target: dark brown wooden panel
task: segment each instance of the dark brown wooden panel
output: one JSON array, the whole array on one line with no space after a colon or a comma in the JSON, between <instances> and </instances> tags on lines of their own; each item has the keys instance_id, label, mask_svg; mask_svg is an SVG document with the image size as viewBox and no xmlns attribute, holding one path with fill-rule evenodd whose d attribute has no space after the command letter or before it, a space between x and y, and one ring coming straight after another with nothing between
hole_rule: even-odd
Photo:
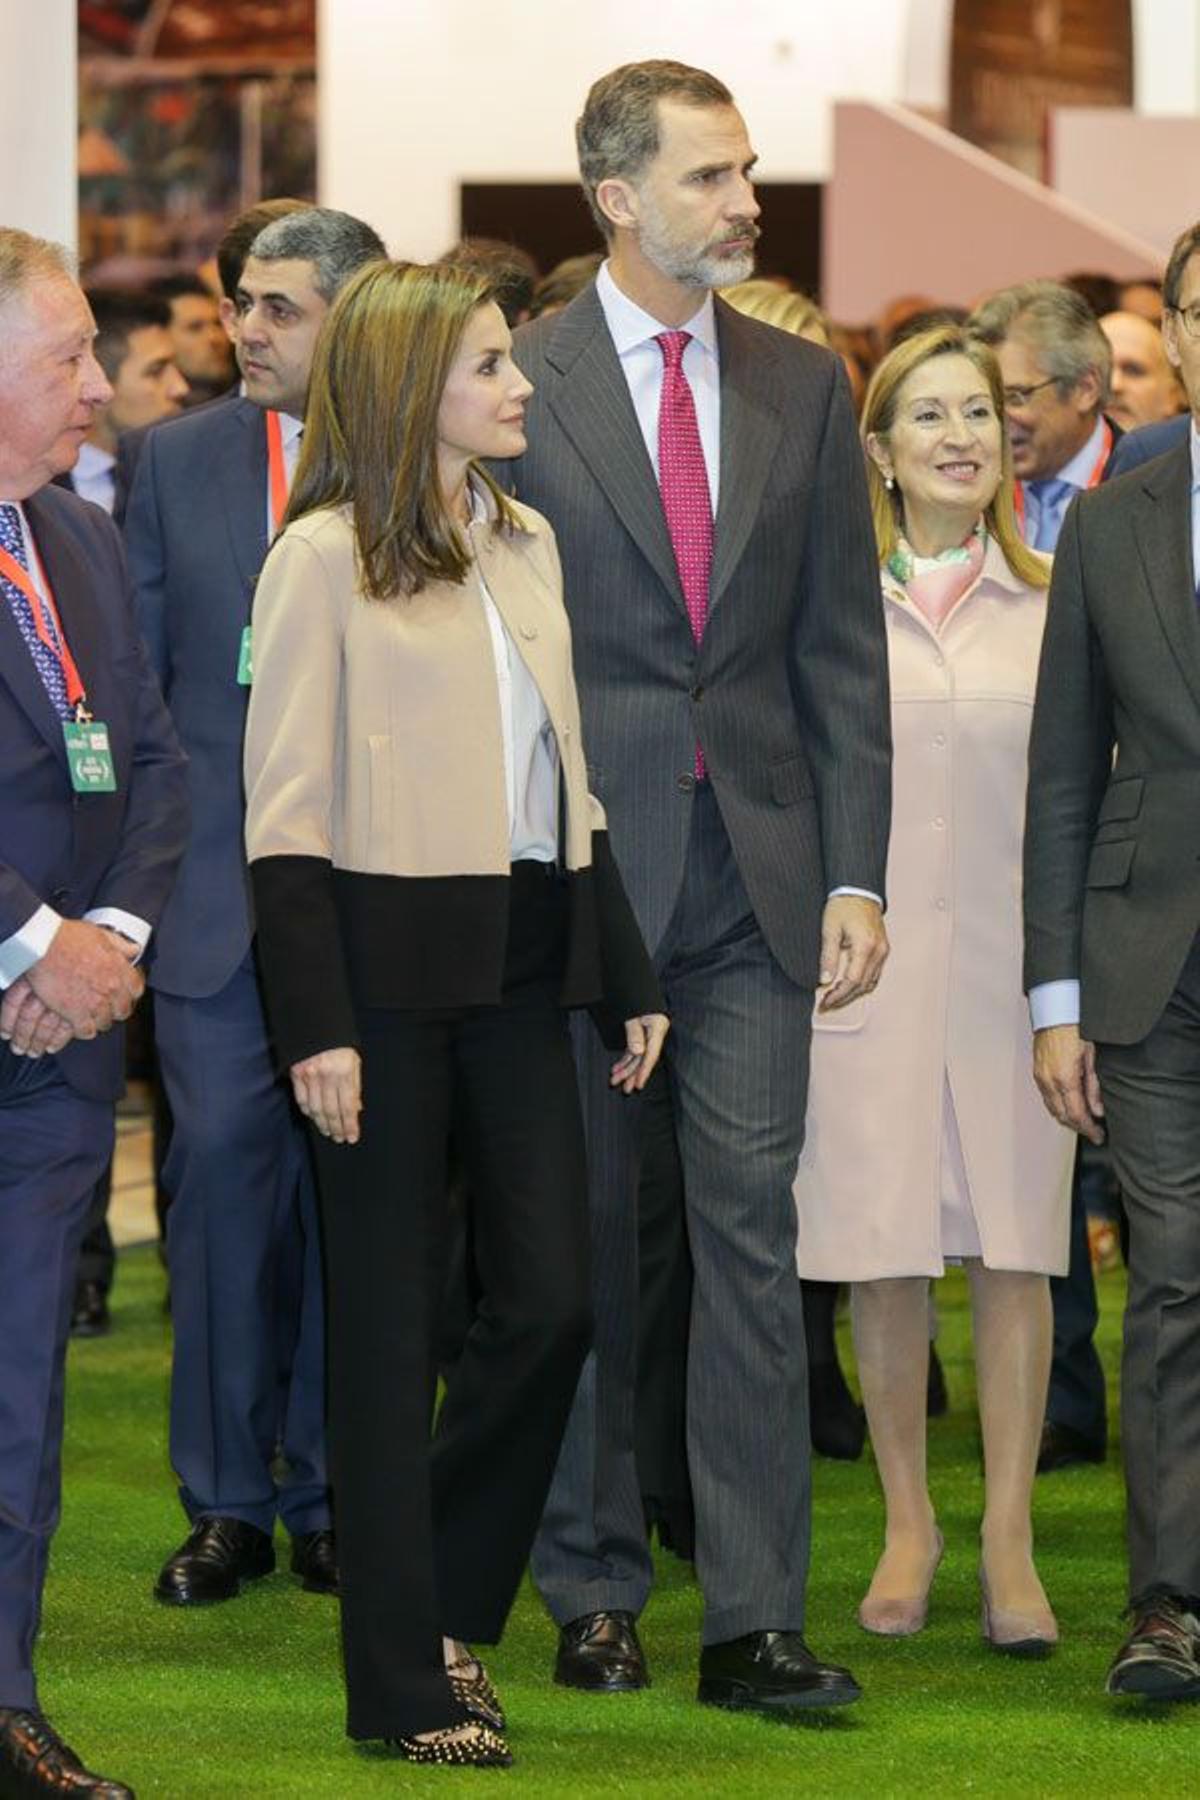
<instances>
[{"instance_id":1,"label":"dark brown wooden panel","mask_svg":"<svg viewBox=\"0 0 1200 1800\"><path fill-rule=\"evenodd\" d=\"M951 61L950 127L953 131L1033 177L1044 178L1047 112L1055 105L1131 105L1133 93L1133 38L1130 0L955 0Z\"/></svg>"},{"instance_id":2,"label":"dark brown wooden panel","mask_svg":"<svg viewBox=\"0 0 1200 1800\"><path fill-rule=\"evenodd\" d=\"M461 235L490 237L519 245L533 256L544 272L563 259L599 247L600 239L577 183L464 183L461 187ZM819 295L822 191L820 184L760 183L756 188L763 210L759 265L761 273L783 275L806 292Z\"/></svg>"}]
</instances>

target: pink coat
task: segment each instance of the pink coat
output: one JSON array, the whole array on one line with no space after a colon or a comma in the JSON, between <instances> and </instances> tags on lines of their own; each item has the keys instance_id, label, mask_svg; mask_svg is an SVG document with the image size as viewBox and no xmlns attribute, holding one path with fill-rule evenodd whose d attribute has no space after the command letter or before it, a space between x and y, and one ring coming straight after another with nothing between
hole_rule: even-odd
<instances>
[{"instance_id":1,"label":"pink coat","mask_svg":"<svg viewBox=\"0 0 1200 1800\"><path fill-rule=\"evenodd\" d=\"M798 1265L803 1277L837 1281L941 1273L942 1130L944 1081L949 1078L984 1263L993 1268L1061 1274L1067 1268L1070 1179L1075 1137L1049 1118L1031 1077L1031 1029L1022 990L1021 857L1027 746L1046 603L1045 590L1029 588L1012 574L996 542L990 540L981 574L937 635L885 571L882 579L889 645L894 741L894 811L888 871L890 957L876 993L838 1013L815 1015L806 1140L797 1175Z\"/></svg>"}]
</instances>

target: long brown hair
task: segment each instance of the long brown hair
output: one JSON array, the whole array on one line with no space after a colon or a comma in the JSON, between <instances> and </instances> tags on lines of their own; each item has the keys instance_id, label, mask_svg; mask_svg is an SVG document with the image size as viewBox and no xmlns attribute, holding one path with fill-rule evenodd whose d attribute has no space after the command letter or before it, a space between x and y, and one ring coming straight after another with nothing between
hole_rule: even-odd
<instances>
[{"instance_id":1,"label":"long brown hair","mask_svg":"<svg viewBox=\"0 0 1200 1800\"><path fill-rule=\"evenodd\" d=\"M987 530L996 539L1013 574L1032 587L1046 587L1049 577L1046 561L1025 545L1018 529L1013 497L1014 480L1011 453L1005 422L1004 393L998 362L990 349L956 325L940 325L902 341L879 363L868 386L860 427L864 445L871 434L886 439L895 422L897 397L903 384L914 371L937 356L958 355L966 357L984 377L1001 429L1001 479L995 495L983 514ZM903 500L898 490L890 493L870 452L866 458L870 501L880 563L884 564L898 546Z\"/></svg>"},{"instance_id":2,"label":"long brown hair","mask_svg":"<svg viewBox=\"0 0 1200 1800\"><path fill-rule=\"evenodd\" d=\"M491 298L489 282L482 274L449 266L427 266L379 260L366 265L341 289L323 324L314 353L302 448L284 524L321 508L351 506L363 593L376 600L417 592L429 581L463 582L472 562L464 537L447 510L437 475L438 415L446 382L470 315ZM504 495L483 468L472 463L472 476L493 495L496 529L515 527L517 518Z\"/></svg>"}]
</instances>

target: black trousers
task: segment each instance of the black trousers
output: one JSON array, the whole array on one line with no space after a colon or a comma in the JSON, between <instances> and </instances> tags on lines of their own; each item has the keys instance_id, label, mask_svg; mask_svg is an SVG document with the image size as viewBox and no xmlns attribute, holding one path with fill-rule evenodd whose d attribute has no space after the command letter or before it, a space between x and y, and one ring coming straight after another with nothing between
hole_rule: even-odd
<instances>
[{"instance_id":1,"label":"black trousers","mask_svg":"<svg viewBox=\"0 0 1200 1800\"><path fill-rule=\"evenodd\" d=\"M499 1638L529 1555L591 1332L588 1211L581 1114L565 1016L556 999L562 961L565 897L560 882L537 864L514 866L504 1001L500 1006L425 1013L363 1009L360 1018L364 1088L362 1136L353 1148L314 1137L327 1270L330 1452L342 1588L342 1623L350 1736L376 1738L432 1729L464 1719L445 1677L441 1636L486 1643ZM447 1386L432 1436L438 1317L445 1279L447 1148L452 1126L465 1164L480 1303Z\"/></svg>"}]
</instances>

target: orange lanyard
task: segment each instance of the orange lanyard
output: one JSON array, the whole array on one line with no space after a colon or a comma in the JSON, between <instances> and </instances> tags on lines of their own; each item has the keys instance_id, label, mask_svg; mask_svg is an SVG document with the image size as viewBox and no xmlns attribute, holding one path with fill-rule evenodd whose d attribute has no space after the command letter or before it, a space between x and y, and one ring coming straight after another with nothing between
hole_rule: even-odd
<instances>
[{"instance_id":1,"label":"orange lanyard","mask_svg":"<svg viewBox=\"0 0 1200 1800\"><path fill-rule=\"evenodd\" d=\"M78 720L83 721L87 716L83 704L86 698L86 691L67 643L46 571L35 546L34 552L45 593L45 611L42 598L27 571L7 550L0 548L0 573L23 593L30 606L37 635L41 643L57 659L63 674L68 701Z\"/></svg>"},{"instance_id":2,"label":"orange lanyard","mask_svg":"<svg viewBox=\"0 0 1200 1800\"><path fill-rule=\"evenodd\" d=\"M1103 423L1103 434L1101 447L1086 484L1088 490L1098 486L1112 451L1114 439L1111 426L1105 418ZM1014 483L1014 506L1019 533L1024 538L1026 506L1024 484L1019 480Z\"/></svg>"},{"instance_id":3,"label":"orange lanyard","mask_svg":"<svg viewBox=\"0 0 1200 1800\"><path fill-rule=\"evenodd\" d=\"M268 410L266 414L270 507L274 533L278 533L286 510L289 484L283 446L281 417L278 411Z\"/></svg>"}]
</instances>

